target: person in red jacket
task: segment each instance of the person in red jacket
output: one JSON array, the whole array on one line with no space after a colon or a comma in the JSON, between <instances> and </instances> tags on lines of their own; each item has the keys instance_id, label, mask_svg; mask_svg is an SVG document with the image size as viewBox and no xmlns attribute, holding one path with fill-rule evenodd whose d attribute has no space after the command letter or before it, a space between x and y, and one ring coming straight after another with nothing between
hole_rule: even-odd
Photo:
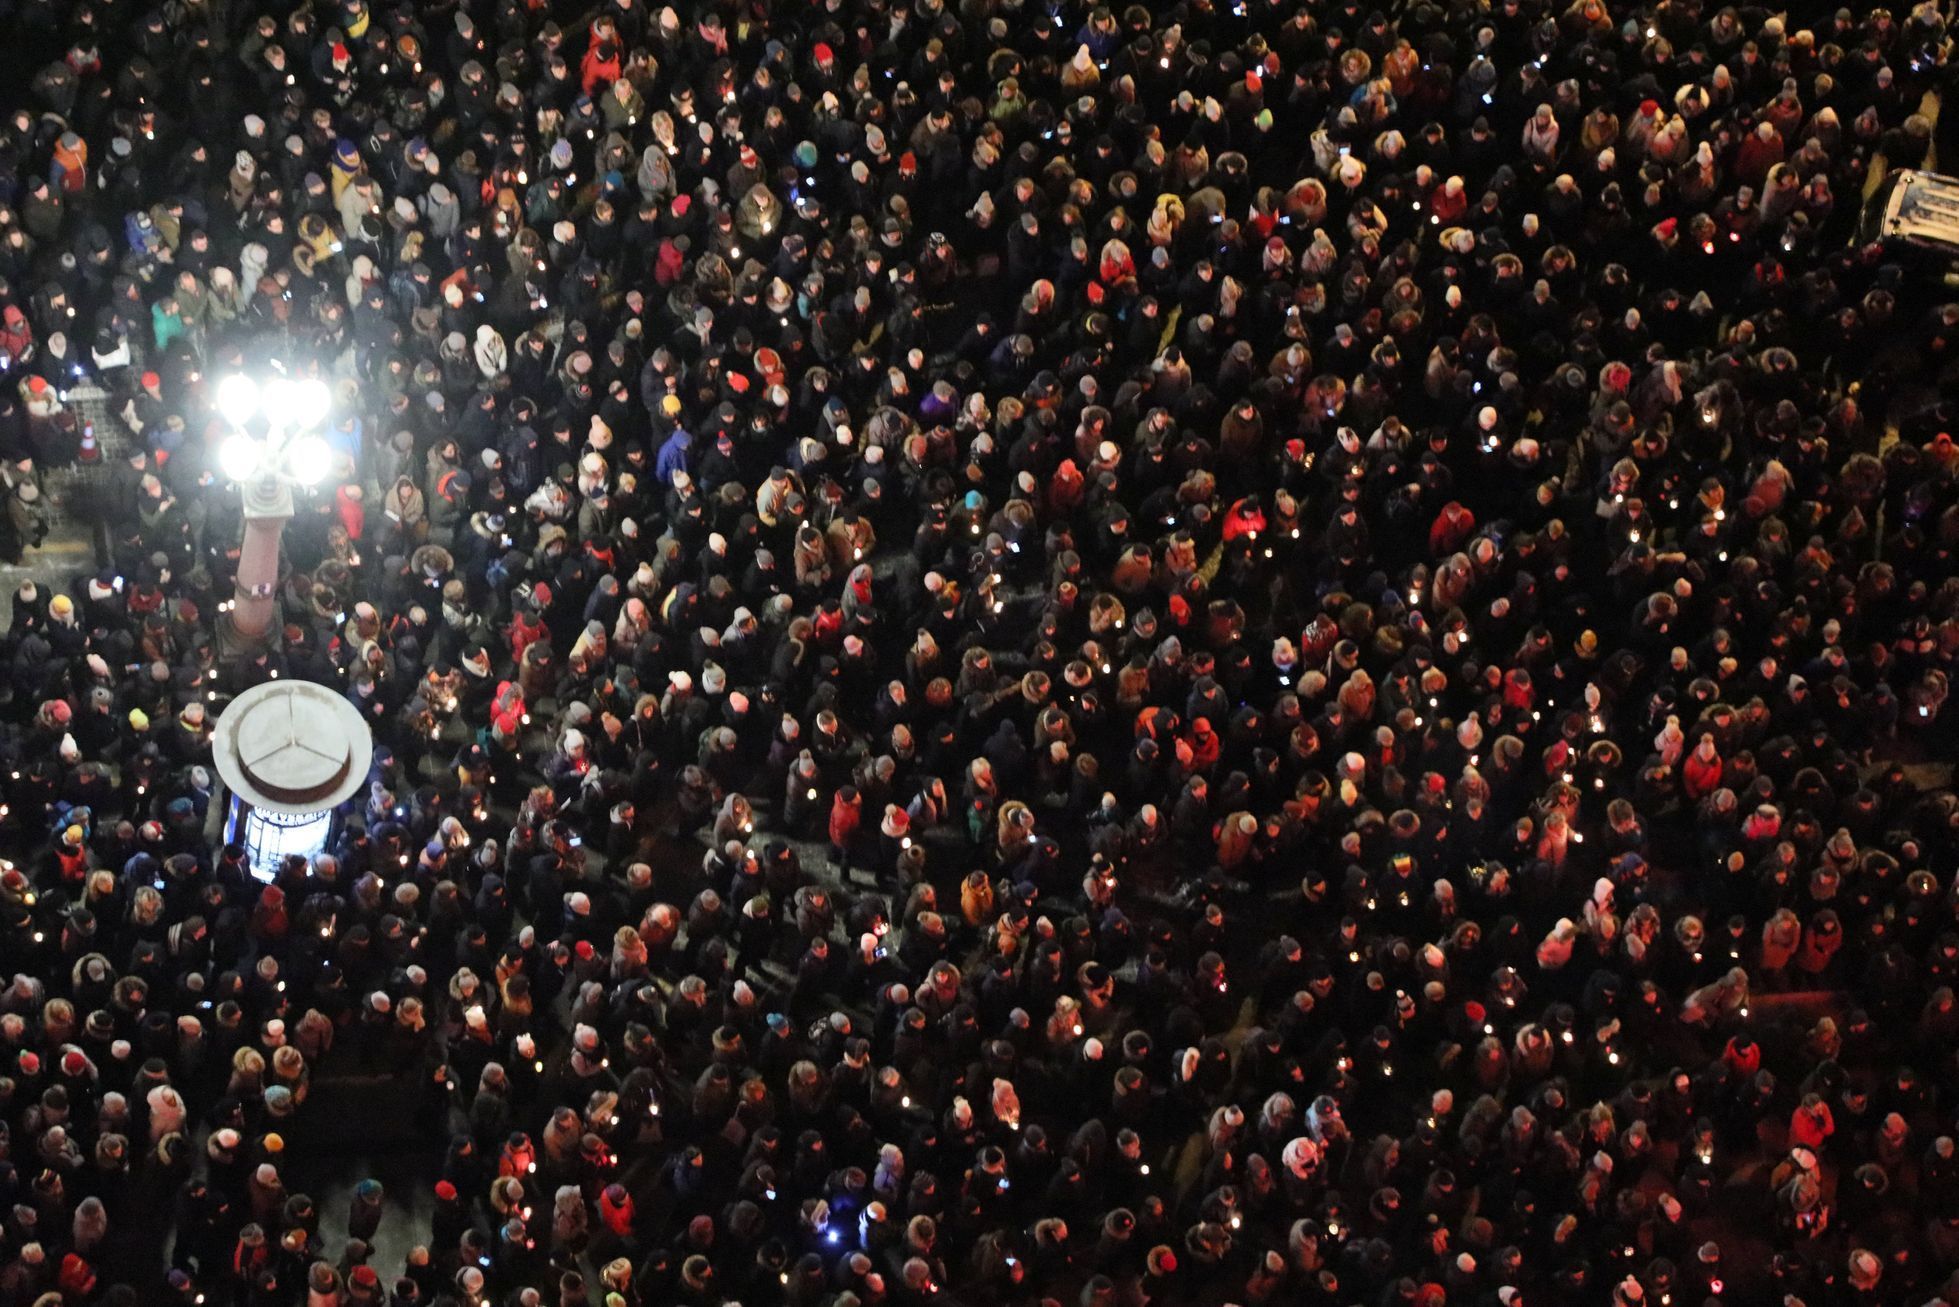
<instances>
[{"instance_id":1,"label":"person in red jacket","mask_svg":"<svg viewBox=\"0 0 1959 1307\"><path fill-rule=\"evenodd\" d=\"M1192 722L1188 739L1191 752L1191 767L1196 770L1207 770L1216 764L1221 754L1221 742L1207 718L1199 717Z\"/></svg>"},{"instance_id":2,"label":"person in red jacket","mask_svg":"<svg viewBox=\"0 0 1959 1307\"><path fill-rule=\"evenodd\" d=\"M1806 1095L1791 1117L1789 1127L1789 1147L1807 1147L1814 1152L1822 1152L1825 1143L1834 1133L1835 1127L1831 1110L1819 1094L1811 1093Z\"/></svg>"},{"instance_id":3,"label":"person in red jacket","mask_svg":"<svg viewBox=\"0 0 1959 1307\"><path fill-rule=\"evenodd\" d=\"M491 709L491 735L493 740L507 749L515 749L527 715L525 699L520 687L513 681L504 681L498 687Z\"/></svg>"},{"instance_id":4,"label":"person in red jacket","mask_svg":"<svg viewBox=\"0 0 1959 1307\"><path fill-rule=\"evenodd\" d=\"M56 859L63 881L70 884L79 884L84 878L88 869L88 848L86 842L86 833L81 825L75 824L65 828L56 848Z\"/></svg>"},{"instance_id":5,"label":"person in red jacket","mask_svg":"<svg viewBox=\"0 0 1959 1307\"><path fill-rule=\"evenodd\" d=\"M57 1280L58 1286L65 1301L73 1302L85 1300L93 1295L97 1282L97 1277L91 1264L76 1252L69 1252L63 1256Z\"/></svg>"},{"instance_id":6,"label":"person in red jacket","mask_svg":"<svg viewBox=\"0 0 1959 1307\"><path fill-rule=\"evenodd\" d=\"M1258 497L1254 495L1239 499L1230 506L1223 523L1222 534L1224 541L1228 543L1244 540L1249 544L1256 541L1260 533L1265 529L1266 519Z\"/></svg>"},{"instance_id":7,"label":"person in red jacket","mask_svg":"<svg viewBox=\"0 0 1959 1307\"><path fill-rule=\"evenodd\" d=\"M834 795L828 825L832 861L843 874L848 872L849 847L862 820L862 797L853 785L843 785Z\"/></svg>"},{"instance_id":8,"label":"person in red jacket","mask_svg":"<svg viewBox=\"0 0 1959 1307\"><path fill-rule=\"evenodd\" d=\"M358 484L350 482L342 485L336 492L335 507L339 521L356 547L365 536L366 523L363 488Z\"/></svg>"},{"instance_id":9,"label":"person in red jacket","mask_svg":"<svg viewBox=\"0 0 1959 1307\"><path fill-rule=\"evenodd\" d=\"M0 310L0 370L9 367L16 361L25 360L33 350L34 340L33 329L20 307L10 304Z\"/></svg>"},{"instance_id":10,"label":"person in red jacket","mask_svg":"<svg viewBox=\"0 0 1959 1307\"><path fill-rule=\"evenodd\" d=\"M1468 211L1469 204L1464 179L1459 176L1451 176L1430 191L1429 204L1433 225L1446 227L1455 225Z\"/></svg>"},{"instance_id":11,"label":"person in red jacket","mask_svg":"<svg viewBox=\"0 0 1959 1307\"><path fill-rule=\"evenodd\" d=\"M509 640L513 662L520 664L529 646L547 635L545 626L534 614L521 607L513 615L509 629Z\"/></svg>"},{"instance_id":12,"label":"person in red jacket","mask_svg":"<svg viewBox=\"0 0 1959 1307\"><path fill-rule=\"evenodd\" d=\"M1729 1069L1731 1080L1738 1084L1752 1079L1761 1068L1761 1049L1751 1036L1745 1033L1730 1037L1722 1053L1722 1059Z\"/></svg>"},{"instance_id":13,"label":"person in red jacket","mask_svg":"<svg viewBox=\"0 0 1959 1307\"><path fill-rule=\"evenodd\" d=\"M610 40L595 39L585 55L581 65L581 83L584 93L595 98L621 77L622 63L618 46Z\"/></svg>"},{"instance_id":14,"label":"person in red jacket","mask_svg":"<svg viewBox=\"0 0 1959 1307\"><path fill-rule=\"evenodd\" d=\"M602 1222L611 1233L622 1239L631 1237L636 1213L635 1204L624 1185L616 1183L607 1186L600 1196L599 1209Z\"/></svg>"},{"instance_id":15,"label":"person in red jacket","mask_svg":"<svg viewBox=\"0 0 1959 1307\"><path fill-rule=\"evenodd\" d=\"M1689 800L1698 801L1720 787L1723 769L1723 763L1711 734L1705 734L1683 764L1682 781L1684 794Z\"/></svg>"},{"instance_id":16,"label":"person in red jacket","mask_svg":"<svg viewBox=\"0 0 1959 1307\"><path fill-rule=\"evenodd\" d=\"M1476 518L1473 512L1458 501L1452 501L1443 507L1429 530L1430 553L1438 559L1445 558L1459 549L1476 528Z\"/></svg>"}]
</instances>

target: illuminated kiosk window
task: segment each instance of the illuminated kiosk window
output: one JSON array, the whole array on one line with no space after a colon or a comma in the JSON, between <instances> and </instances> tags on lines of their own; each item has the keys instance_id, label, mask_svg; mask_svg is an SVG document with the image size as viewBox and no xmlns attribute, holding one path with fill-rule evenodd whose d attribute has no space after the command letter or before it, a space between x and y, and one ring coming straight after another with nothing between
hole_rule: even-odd
<instances>
[{"instance_id":1,"label":"illuminated kiosk window","mask_svg":"<svg viewBox=\"0 0 1959 1307\"><path fill-rule=\"evenodd\" d=\"M310 858L326 850L333 831L335 813L331 810L303 813L276 812L254 807L241 801L234 801L227 826L226 839L243 845L249 868L257 878L269 882L275 878L281 862L290 854Z\"/></svg>"},{"instance_id":2,"label":"illuminated kiosk window","mask_svg":"<svg viewBox=\"0 0 1959 1307\"><path fill-rule=\"evenodd\" d=\"M312 856L324 851L333 833L337 810L364 786L373 754L372 738L357 708L332 690L305 682L273 681L248 689L223 710L213 731L213 753L216 766L231 795L225 837L244 846L250 870L260 879L271 880L286 855Z\"/></svg>"}]
</instances>

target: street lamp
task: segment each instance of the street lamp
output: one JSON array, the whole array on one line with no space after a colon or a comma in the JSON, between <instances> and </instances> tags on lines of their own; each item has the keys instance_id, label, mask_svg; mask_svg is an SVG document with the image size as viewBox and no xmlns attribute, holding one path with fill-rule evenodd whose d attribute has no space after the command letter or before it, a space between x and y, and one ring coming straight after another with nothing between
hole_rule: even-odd
<instances>
[{"instance_id":1,"label":"street lamp","mask_svg":"<svg viewBox=\"0 0 1959 1307\"><path fill-rule=\"evenodd\" d=\"M226 376L217 387L217 408L230 430L218 453L224 474L242 487L244 532L230 612L230 631L241 647L254 648L266 638L275 617L282 527L294 515L293 485L312 487L330 471L331 449L317 433L329 416L331 396L324 382L275 378L262 386L246 375Z\"/></svg>"}]
</instances>

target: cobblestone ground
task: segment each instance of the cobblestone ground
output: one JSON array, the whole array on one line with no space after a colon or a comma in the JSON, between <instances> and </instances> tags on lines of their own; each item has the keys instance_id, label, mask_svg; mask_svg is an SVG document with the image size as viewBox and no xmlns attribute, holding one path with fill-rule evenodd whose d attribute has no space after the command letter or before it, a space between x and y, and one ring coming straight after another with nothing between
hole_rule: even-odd
<instances>
[{"instance_id":1,"label":"cobblestone ground","mask_svg":"<svg viewBox=\"0 0 1959 1307\"><path fill-rule=\"evenodd\" d=\"M28 549L21 565L0 562L0 623L10 622L13 595L25 580L62 590L80 574L92 572L95 566L90 527L74 506L82 490L115 459L123 457L133 445L133 436L109 407L110 395L92 384L69 391L67 400L86 422L93 422L103 459L95 465L42 470L42 485L48 504L49 532L39 549Z\"/></svg>"}]
</instances>

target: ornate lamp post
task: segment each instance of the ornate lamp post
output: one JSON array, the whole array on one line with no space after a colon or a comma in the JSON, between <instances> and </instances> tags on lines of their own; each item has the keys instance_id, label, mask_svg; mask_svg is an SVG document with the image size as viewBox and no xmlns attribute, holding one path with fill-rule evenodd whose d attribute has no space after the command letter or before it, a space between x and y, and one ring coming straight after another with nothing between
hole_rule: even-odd
<instances>
[{"instance_id":1,"label":"ornate lamp post","mask_svg":"<svg viewBox=\"0 0 1959 1307\"><path fill-rule=\"evenodd\" d=\"M231 430L219 452L224 473L240 486L243 498L244 530L228 629L236 646L250 649L264 642L276 616L280 547L284 525L294 514L293 486L314 486L328 473L332 451L316 431L328 418L331 396L323 382L275 378L262 386L246 376L236 373L220 382L216 405Z\"/></svg>"}]
</instances>

